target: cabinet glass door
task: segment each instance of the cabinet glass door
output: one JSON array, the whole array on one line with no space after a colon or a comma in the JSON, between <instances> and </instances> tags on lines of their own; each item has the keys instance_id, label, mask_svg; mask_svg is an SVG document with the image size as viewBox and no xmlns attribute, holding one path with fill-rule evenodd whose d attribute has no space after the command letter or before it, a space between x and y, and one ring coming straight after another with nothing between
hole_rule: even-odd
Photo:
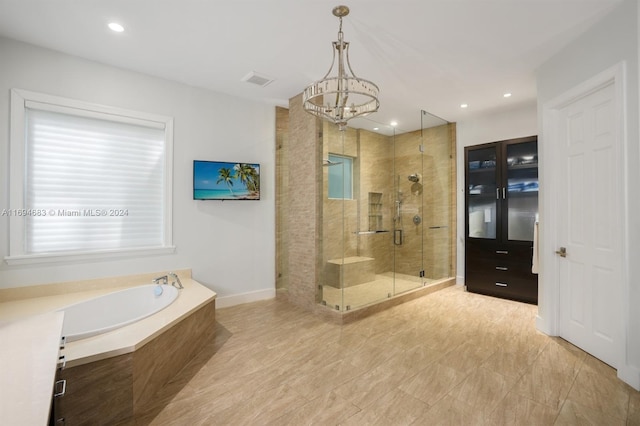
<instances>
[{"instance_id":1,"label":"cabinet glass door","mask_svg":"<svg viewBox=\"0 0 640 426\"><path fill-rule=\"evenodd\" d=\"M507 174L507 230L508 240L527 241L533 241L534 225L538 215L538 167L537 142L536 141L507 145L506 150Z\"/></svg>"},{"instance_id":2,"label":"cabinet glass door","mask_svg":"<svg viewBox=\"0 0 640 426\"><path fill-rule=\"evenodd\" d=\"M497 231L496 227L497 219L497 180L496 157L497 151L495 146L487 148L468 150L467 161L468 178L467 182L468 200L468 236L471 238L478 238L495 239Z\"/></svg>"}]
</instances>

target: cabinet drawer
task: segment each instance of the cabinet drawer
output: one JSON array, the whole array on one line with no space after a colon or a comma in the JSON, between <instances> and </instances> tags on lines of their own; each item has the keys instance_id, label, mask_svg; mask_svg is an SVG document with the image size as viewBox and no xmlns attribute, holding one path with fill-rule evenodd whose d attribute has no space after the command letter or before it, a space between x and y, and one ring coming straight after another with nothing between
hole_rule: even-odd
<instances>
[{"instance_id":1,"label":"cabinet drawer","mask_svg":"<svg viewBox=\"0 0 640 426\"><path fill-rule=\"evenodd\" d=\"M537 284L530 281L507 276L499 277L499 276L491 283L493 290L507 295L511 295L515 296L529 294L533 292L534 289L537 294Z\"/></svg>"},{"instance_id":2,"label":"cabinet drawer","mask_svg":"<svg viewBox=\"0 0 640 426\"><path fill-rule=\"evenodd\" d=\"M523 263L504 261L499 261L492 265L494 270L503 274L503 275L507 275L511 278L517 278L527 280L536 279L536 277L531 271L531 262Z\"/></svg>"},{"instance_id":3,"label":"cabinet drawer","mask_svg":"<svg viewBox=\"0 0 640 426\"><path fill-rule=\"evenodd\" d=\"M531 273L531 260L526 253L531 249L525 246L513 247L502 247L498 246L488 247L483 250L476 249L470 244L466 259L465 284L468 291L499 297L507 298L532 303L537 303L537 275Z\"/></svg>"},{"instance_id":4,"label":"cabinet drawer","mask_svg":"<svg viewBox=\"0 0 640 426\"><path fill-rule=\"evenodd\" d=\"M467 241L465 249L465 255L470 258L500 259L512 261L530 261L533 253L533 244L517 244L480 243L473 241Z\"/></svg>"},{"instance_id":5,"label":"cabinet drawer","mask_svg":"<svg viewBox=\"0 0 640 426\"><path fill-rule=\"evenodd\" d=\"M465 282L468 291L487 295L531 303L537 303L537 292L538 290L537 281L526 280L513 278L504 279L498 276L491 280L486 277L478 279L471 279L470 283Z\"/></svg>"}]
</instances>

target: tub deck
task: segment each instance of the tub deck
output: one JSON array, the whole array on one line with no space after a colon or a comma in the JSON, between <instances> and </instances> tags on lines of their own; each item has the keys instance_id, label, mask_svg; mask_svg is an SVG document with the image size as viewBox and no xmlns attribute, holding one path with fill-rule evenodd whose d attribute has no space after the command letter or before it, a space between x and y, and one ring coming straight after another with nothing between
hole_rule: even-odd
<instances>
[{"instance_id":1,"label":"tub deck","mask_svg":"<svg viewBox=\"0 0 640 426\"><path fill-rule=\"evenodd\" d=\"M66 394L61 398L55 400L56 417L64 417L68 424L135 424L137 415L147 407L150 401L175 375L180 369L175 367L185 365L215 334L215 293L191 278L190 271L180 271L179 276L184 288L172 304L160 311L139 321L103 334L68 343L62 352L66 359L66 368L59 372L59 378L67 380ZM78 287L78 283L55 284L33 288L0 290L0 327L24 318L47 312L51 312L73 303L122 289L145 284L160 273L147 276L125 277L81 283L80 287L88 290L66 293ZM29 351L31 346L25 344L23 350Z\"/></svg>"},{"instance_id":2,"label":"tub deck","mask_svg":"<svg viewBox=\"0 0 640 426\"><path fill-rule=\"evenodd\" d=\"M178 274L184 287L175 301L167 307L153 315L130 325L99 335L68 343L64 351L68 367L80 365L133 352L178 323L201 307L215 299L216 293L191 278L190 271L179 271ZM71 304L118 290L150 283L152 278L159 275L151 274L142 276L124 277L116 281L111 280L112 285L98 285L100 288L63 294L57 294L13 300L16 289L0 290L0 300L11 299L0 304L0 326L21 319L56 310ZM53 284L41 287L47 292L68 291L69 284ZM37 296L38 292L33 288L25 288L24 291ZM1 294L8 291L13 293L9 296ZM89 288L96 284L86 283Z\"/></svg>"}]
</instances>

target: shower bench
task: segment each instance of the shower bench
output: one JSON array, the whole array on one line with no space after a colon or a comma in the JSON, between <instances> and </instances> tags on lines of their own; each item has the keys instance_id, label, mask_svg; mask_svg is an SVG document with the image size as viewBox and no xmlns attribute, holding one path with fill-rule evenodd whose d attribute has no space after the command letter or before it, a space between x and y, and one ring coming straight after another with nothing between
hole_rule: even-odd
<instances>
[{"instance_id":1,"label":"shower bench","mask_svg":"<svg viewBox=\"0 0 640 426\"><path fill-rule=\"evenodd\" d=\"M352 286L375 280L375 267L374 258L358 256L349 257L327 260L326 271L325 284L337 288Z\"/></svg>"}]
</instances>

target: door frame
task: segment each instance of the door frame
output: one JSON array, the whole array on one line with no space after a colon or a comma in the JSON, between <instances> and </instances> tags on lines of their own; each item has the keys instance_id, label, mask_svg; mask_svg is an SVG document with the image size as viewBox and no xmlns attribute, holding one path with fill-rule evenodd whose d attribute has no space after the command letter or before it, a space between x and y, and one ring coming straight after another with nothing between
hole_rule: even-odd
<instances>
[{"instance_id":1,"label":"door frame","mask_svg":"<svg viewBox=\"0 0 640 426\"><path fill-rule=\"evenodd\" d=\"M628 138L626 130L627 116L625 93L626 62L622 61L576 86L544 104L542 110L542 135L539 141L540 173L540 186L541 194L539 210L540 214L539 256L540 262L539 285L539 310L536 322L538 330L549 335L558 336L560 329L559 318L560 308L559 257L554 253L561 244L558 240L559 218L554 213L553 205L557 205L558 191L554 191L554 182L558 181L559 167L563 167L557 155L557 147L562 139L561 131L562 127L560 115L561 110L575 101L596 91L610 84L614 85L615 119L618 132L617 139L621 145L619 150L620 160L619 180L622 192L620 212L622 240L621 249L622 260L620 302L621 320L619 334L622 338L617 349L618 357L618 365L612 366L618 370L618 377L630 384L635 381L627 363L627 351L629 315L629 305L626 301L629 294L629 243L627 235L629 230L628 199L628 177L627 168Z\"/></svg>"}]
</instances>

